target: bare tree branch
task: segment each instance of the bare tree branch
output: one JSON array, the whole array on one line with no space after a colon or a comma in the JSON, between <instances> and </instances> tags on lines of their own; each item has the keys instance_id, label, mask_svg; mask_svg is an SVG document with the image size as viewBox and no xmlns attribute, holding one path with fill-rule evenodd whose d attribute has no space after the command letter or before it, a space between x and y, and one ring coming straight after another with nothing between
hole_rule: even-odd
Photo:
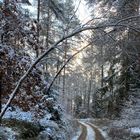
<instances>
[{"instance_id":1,"label":"bare tree branch","mask_svg":"<svg viewBox=\"0 0 140 140\"><path fill-rule=\"evenodd\" d=\"M138 16L132 16L125 18L122 19L117 22L116 25L124 21L129 20L135 18L140 18L140 15L136 15Z\"/></svg>"}]
</instances>

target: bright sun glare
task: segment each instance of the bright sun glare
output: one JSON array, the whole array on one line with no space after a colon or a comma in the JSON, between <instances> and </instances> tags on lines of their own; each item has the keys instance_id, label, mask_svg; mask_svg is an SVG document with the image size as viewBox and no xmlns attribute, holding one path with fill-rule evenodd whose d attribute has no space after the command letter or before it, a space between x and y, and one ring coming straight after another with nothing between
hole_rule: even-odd
<instances>
[{"instance_id":1,"label":"bright sun glare","mask_svg":"<svg viewBox=\"0 0 140 140\"><path fill-rule=\"evenodd\" d=\"M91 19L90 14L89 8L87 6L85 1L79 0L81 1L78 0L76 1L74 1L75 7L77 8L78 7L77 13L76 13L78 17L83 24L90 20ZM80 5L79 3L80 1Z\"/></svg>"}]
</instances>

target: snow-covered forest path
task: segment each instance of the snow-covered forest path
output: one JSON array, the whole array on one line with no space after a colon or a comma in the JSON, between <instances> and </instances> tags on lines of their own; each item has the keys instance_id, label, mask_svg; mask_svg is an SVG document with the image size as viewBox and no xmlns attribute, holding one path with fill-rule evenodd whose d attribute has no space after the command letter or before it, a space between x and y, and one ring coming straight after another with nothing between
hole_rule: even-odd
<instances>
[{"instance_id":1,"label":"snow-covered forest path","mask_svg":"<svg viewBox=\"0 0 140 140\"><path fill-rule=\"evenodd\" d=\"M104 136L102 134L99 129L92 124L88 122L89 123L79 121L79 125L80 123L82 130L81 128L82 131L78 139L76 140L105 140Z\"/></svg>"}]
</instances>

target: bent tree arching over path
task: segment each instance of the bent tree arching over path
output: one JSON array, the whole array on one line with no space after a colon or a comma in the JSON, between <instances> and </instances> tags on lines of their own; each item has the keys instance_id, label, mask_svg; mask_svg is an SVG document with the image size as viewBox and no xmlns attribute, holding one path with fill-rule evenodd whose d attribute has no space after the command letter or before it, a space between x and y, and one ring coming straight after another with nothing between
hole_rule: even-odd
<instances>
[{"instance_id":1,"label":"bent tree arching over path","mask_svg":"<svg viewBox=\"0 0 140 140\"><path fill-rule=\"evenodd\" d=\"M20 79L17 83L17 84L15 88L11 94L9 99L6 104L2 110L0 114L0 116L1 120L3 116L8 107L16 95L16 94L19 89L21 85L25 79L30 73L36 65L37 64L46 56L53 50L58 47L56 46L58 45L65 40L71 37L72 37L77 34L84 31L89 30L95 30L108 27L127 27L134 30L134 31L139 32L140 32L140 31L131 26L127 26L129 25L115 23L116 24L112 24L97 26L89 26L80 28L65 36L64 36L59 40L55 43L47 50L39 57L36 59L27 71ZM118 22L120 23L122 21Z\"/></svg>"}]
</instances>

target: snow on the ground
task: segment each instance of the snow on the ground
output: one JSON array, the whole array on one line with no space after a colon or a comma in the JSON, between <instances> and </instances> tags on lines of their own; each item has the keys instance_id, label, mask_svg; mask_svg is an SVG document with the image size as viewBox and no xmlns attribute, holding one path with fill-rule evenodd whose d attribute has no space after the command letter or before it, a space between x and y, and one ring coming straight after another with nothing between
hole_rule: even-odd
<instances>
[{"instance_id":1,"label":"snow on the ground","mask_svg":"<svg viewBox=\"0 0 140 140\"><path fill-rule=\"evenodd\" d=\"M85 119L79 119L80 122L85 122L83 123L89 122L94 120L96 119L91 118L87 118Z\"/></svg>"},{"instance_id":2,"label":"snow on the ground","mask_svg":"<svg viewBox=\"0 0 140 140\"><path fill-rule=\"evenodd\" d=\"M140 134L140 128L138 127L133 127L135 128L130 128L131 133L136 133Z\"/></svg>"},{"instance_id":3,"label":"snow on the ground","mask_svg":"<svg viewBox=\"0 0 140 140\"><path fill-rule=\"evenodd\" d=\"M18 134L11 129L12 128L6 127L1 127L0 125L0 139L2 140L6 138L8 140L16 140L16 136Z\"/></svg>"},{"instance_id":4,"label":"snow on the ground","mask_svg":"<svg viewBox=\"0 0 140 140\"><path fill-rule=\"evenodd\" d=\"M29 112L25 112L20 109L21 108L16 107L16 110L15 111L11 111L9 107L9 111L8 109L4 115L4 118L8 118L11 119L16 118L18 120L25 120L31 122L33 118L33 117L31 113L32 112L27 111Z\"/></svg>"},{"instance_id":5,"label":"snow on the ground","mask_svg":"<svg viewBox=\"0 0 140 140\"><path fill-rule=\"evenodd\" d=\"M76 134L72 139L73 140L78 140L79 137L82 132L81 129L79 129Z\"/></svg>"},{"instance_id":6,"label":"snow on the ground","mask_svg":"<svg viewBox=\"0 0 140 140\"><path fill-rule=\"evenodd\" d=\"M95 133L92 128L91 126L87 125L87 124L80 121L80 123L87 127L87 136L86 140L95 140Z\"/></svg>"},{"instance_id":7,"label":"snow on the ground","mask_svg":"<svg viewBox=\"0 0 140 140\"><path fill-rule=\"evenodd\" d=\"M40 133L38 137L41 137L42 140L43 135L45 138L50 136L54 139L66 140L67 138L67 137L71 136L72 130L70 123L70 121L66 119L67 117L63 115L62 117L62 121L60 122L56 122L52 120L49 119L53 116L48 112L46 110L46 115L45 115L41 118L39 118L35 117L35 115L33 111L29 111L27 112L23 111L18 107L14 107L14 109L11 107L10 106L4 115L4 118L9 119L14 119L23 121L36 123L38 126L38 124L44 127L44 130ZM11 131L11 134L9 130L6 131L8 132L9 136L14 137L14 132L12 136L12 132ZM14 138L10 139L6 139L9 140L14 140ZM6 136L4 137L7 137L7 133ZM12 129L10 130L12 131ZM1 136L0 139L1 140Z\"/></svg>"},{"instance_id":8,"label":"snow on the ground","mask_svg":"<svg viewBox=\"0 0 140 140\"><path fill-rule=\"evenodd\" d=\"M10 106L4 115L4 118L10 119L14 119L21 120L29 122L35 122L33 121L37 118L34 117L34 113L29 111L26 112L21 110L19 107L16 107L14 111L11 111L11 107ZM51 114L47 112L46 111L46 115L42 118L39 120L39 123L43 126L45 126L46 125L47 127L48 121L51 117Z\"/></svg>"}]
</instances>

